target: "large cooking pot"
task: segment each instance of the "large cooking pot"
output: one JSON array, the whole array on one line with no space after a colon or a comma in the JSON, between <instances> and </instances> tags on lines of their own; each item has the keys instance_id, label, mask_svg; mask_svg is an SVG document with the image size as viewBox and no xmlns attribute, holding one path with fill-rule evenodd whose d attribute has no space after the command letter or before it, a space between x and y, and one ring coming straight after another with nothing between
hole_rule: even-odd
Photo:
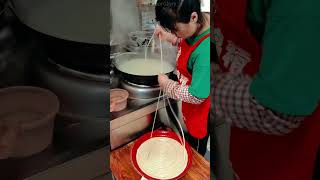
<instances>
[{"instance_id":1,"label":"large cooking pot","mask_svg":"<svg viewBox=\"0 0 320 180\"><path fill-rule=\"evenodd\" d=\"M85 145L94 143L101 140L105 140L109 144L108 129L106 123L109 117L109 87L108 89L109 78L109 74L99 75L81 72L73 70L58 64L52 60L47 61L36 61L34 69L35 78L34 80L38 86L47 88L56 94L60 102L60 110L57 115L57 119L55 122L55 133L67 145L73 146L74 145Z\"/></svg>"},{"instance_id":2,"label":"large cooking pot","mask_svg":"<svg viewBox=\"0 0 320 180\"><path fill-rule=\"evenodd\" d=\"M41 39L44 45L45 50L50 58L55 60L56 62L65 66L69 68L75 69L84 72L98 74L102 74L110 70L107 62L106 61L110 55L110 45L93 44L70 41L62 39L57 38L43 34L39 33Z\"/></svg>"},{"instance_id":3,"label":"large cooking pot","mask_svg":"<svg viewBox=\"0 0 320 180\"><path fill-rule=\"evenodd\" d=\"M154 75L137 75L131 74L122 70L118 67L122 64L134 59L139 58L145 58L145 53L129 52L125 53L124 53L117 55L113 61L113 64L116 69L117 74L119 74L120 78L123 80L136 84L141 85L154 86L158 85L158 79L157 81L158 73L155 72ZM147 58L158 59L159 59L160 62L160 55L156 53L151 53L150 51L147 55ZM170 77L174 76L173 75L174 68L174 64L170 63L168 63L172 65L172 71L168 72L164 72Z\"/></svg>"},{"instance_id":4,"label":"large cooking pot","mask_svg":"<svg viewBox=\"0 0 320 180\"><path fill-rule=\"evenodd\" d=\"M24 39L34 41L41 44L41 50L45 52L50 59L54 59L58 63L68 68L77 70L83 72L95 74L104 74L110 70L108 61L110 54L110 46L108 45L96 44L79 42L62 39L58 38L38 32L18 21L14 23L14 27L15 33L19 35L18 39ZM28 39L25 37L32 37Z\"/></svg>"}]
</instances>

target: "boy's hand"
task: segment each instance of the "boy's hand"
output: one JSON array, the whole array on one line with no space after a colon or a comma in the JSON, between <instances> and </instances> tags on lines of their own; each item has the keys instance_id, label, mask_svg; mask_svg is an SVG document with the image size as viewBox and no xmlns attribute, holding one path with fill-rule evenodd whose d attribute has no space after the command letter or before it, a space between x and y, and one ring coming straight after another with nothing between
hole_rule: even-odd
<instances>
[{"instance_id":1,"label":"boy's hand","mask_svg":"<svg viewBox=\"0 0 320 180\"><path fill-rule=\"evenodd\" d=\"M164 74L160 74L159 76L158 74L158 81L161 88L164 89L169 81L169 80L168 76Z\"/></svg>"},{"instance_id":2,"label":"boy's hand","mask_svg":"<svg viewBox=\"0 0 320 180\"><path fill-rule=\"evenodd\" d=\"M162 40L168 41L170 43L174 45L177 44L178 38L174 35L164 30L161 26L157 25L155 31L155 36Z\"/></svg>"}]
</instances>

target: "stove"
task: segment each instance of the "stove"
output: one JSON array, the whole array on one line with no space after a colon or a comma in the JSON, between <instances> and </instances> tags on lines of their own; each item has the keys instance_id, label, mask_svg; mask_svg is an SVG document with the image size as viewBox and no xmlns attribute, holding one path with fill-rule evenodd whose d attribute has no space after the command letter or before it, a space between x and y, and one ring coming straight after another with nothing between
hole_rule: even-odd
<instances>
[{"instance_id":1,"label":"stove","mask_svg":"<svg viewBox=\"0 0 320 180\"><path fill-rule=\"evenodd\" d=\"M116 88L121 88L127 90L129 93L127 108L123 110L118 112L114 112L110 113L110 139L111 151L126 144L137 138L147 132L151 131L152 124L155 116L155 112L157 111L157 116L156 120L155 129L165 125L171 127L173 126L170 122L174 121L174 118L168 106L167 101L162 95L159 100L160 86L158 85L144 85L132 83L122 79L116 73L111 76L111 87ZM179 111L179 107L177 101L170 99L170 103L177 115Z\"/></svg>"},{"instance_id":2,"label":"stove","mask_svg":"<svg viewBox=\"0 0 320 180\"><path fill-rule=\"evenodd\" d=\"M108 165L109 138L108 134L109 124L105 122L108 118L109 78L107 72L109 67L107 63L109 56L110 46L106 46L109 41L107 28L110 23L104 16L108 10L108 1L101 1L89 4L85 1L72 0L65 3L49 0L31 4L24 1L14 0L11 13L3 13L1 17L10 16L10 23L17 41L17 51L12 54L18 61L9 62L30 79L27 85L44 87L53 91L59 98L61 105L61 113L57 115L54 137L51 145L43 151L30 157L4 160L0 163L0 179L24 179L31 180L54 179L71 179L84 180L93 179L110 171ZM88 26L84 23L80 23L70 19L71 15L76 20L89 21L93 19L95 23ZM48 57L60 66L49 64ZM55 8L60 9L61 21L57 14ZM9 42L4 44L9 47L13 44ZM19 77L14 74L14 78ZM25 69L29 71L26 74Z\"/></svg>"}]
</instances>

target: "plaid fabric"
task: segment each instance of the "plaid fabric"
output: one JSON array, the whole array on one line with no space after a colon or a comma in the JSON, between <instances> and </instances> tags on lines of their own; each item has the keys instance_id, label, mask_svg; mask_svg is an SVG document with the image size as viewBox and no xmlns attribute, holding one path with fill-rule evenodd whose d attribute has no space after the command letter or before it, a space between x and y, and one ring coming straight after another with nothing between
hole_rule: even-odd
<instances>
[{"instance_id":1,"label":"plaid fabric","mask_svg":"<svg viewBox=\"0 0 320 180\"><path fill-rule=\"evenodd\" d=\"M250 85L252 80L249 76L233 76L229 74L215 74L215 78L213 78L214 87L212 91L211 112L210 112L212 117L221 117L238 127L267 134L280 135L286 134L290 132L299 126L304 117L299 117L286 115L281 113L275 112L261 105L250 95L249 90Z\"/></svg>"},{"instance_id":2,"label":"plaid fabric","mask_svg":"<svg viewBox=\"0 0 320 180\"><path fill-rule=\"evenodd\" d=\"M164 90L165 94L171 98L173 99L177 99L191 104L201 104L204 100L205 99L200 99L196 97L189 93L188 88L190 87L187 85L182 85L177 82L172 80L168 80L168 82L163 90Z\"/></svg>"}]
</instances>

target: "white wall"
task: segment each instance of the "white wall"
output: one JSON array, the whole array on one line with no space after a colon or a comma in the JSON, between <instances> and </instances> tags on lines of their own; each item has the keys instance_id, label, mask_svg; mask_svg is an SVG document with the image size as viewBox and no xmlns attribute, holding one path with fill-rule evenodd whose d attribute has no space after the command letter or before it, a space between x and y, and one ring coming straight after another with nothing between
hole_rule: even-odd
<instances>
[{"instance_id":1,"label":"white wall","mask_svg":"<svg viewBox=\"0 0 320 180\"><path fill-rule=\"evenodd\" d=\"M139 13L138 8L136 5L136 1L134 0L111 0L111 16L112 20L111 21L112 23L111 28L112 26L111 33L111 40L118 41L127 40L128 38L127 34L133 31L140 30Z\"/></svg>"}]
</instances>

